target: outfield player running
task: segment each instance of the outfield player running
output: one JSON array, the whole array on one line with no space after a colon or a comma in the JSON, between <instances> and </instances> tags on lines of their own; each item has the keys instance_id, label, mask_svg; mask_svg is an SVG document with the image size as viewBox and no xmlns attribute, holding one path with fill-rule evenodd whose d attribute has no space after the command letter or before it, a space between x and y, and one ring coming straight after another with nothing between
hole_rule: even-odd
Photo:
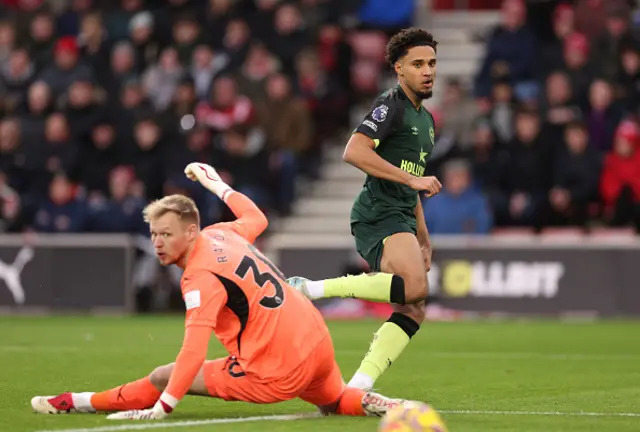
<instances>
[{"instance_id":1,"label":"outfield player running","mask_svg":"<svg viewBox=\"0 0 640 432\"><path fill-rule=\"evenodd\" d=\"M427 274L431 259L431 247L419 194L424 191L429 196L437 194L442 187L436 177L424 177L427 160L433 148L435 136L433 116L422 106L422 101L431 97L436 73L436 42L431 34L419 28L409 28L391 37L386 49L387 60L397 73L398 85L382 94L349 140L344 153L344 160L365 172L367 176L363 189L356 199L351 212L351 230L359 253L368 263L373 271L378 273L319 281L312 281L299 277L290 278L288 282L311 299L334 297L349 297L395 304L395 311L376 334L370 348L357 371L348 385L368 390L402 352L420 327L425 315L424 307L428 292Z\"/></svg>"},{"instance_id":2,"label":"outfield player running","mask_svg":"<svg viewBox=\"0 0 640 432\"><path fill-rule=\"evenodd\" d=\"M39 413L88 412L119 412L109 415L110 419L162 419L174 410L185 394L214 397L230 401L242 401L263 404L280 402L298 397L319 407L323 412L357 416L366 415L381 416L390 408L404 402L345 386L335 359L332 341L327 327L320 314L310 301L288 285L280 271L252 245L255 240L266 228L268 223L263 213L245 196L226 185L211 166L191 163L185 171L190 179L198 181L222 199L238 218L235 222L215 224L200 231L198 210L192 200L182 195L172 195L150 204L144 210L145 221L149 222L152 242L159 260L164 265L175 264L185 270L180 284L186 307L186 321L183 345L174 363L156 368L149 376L99 393L64 393L56 397L42 396L34 397L31 402L33 409ZM230 356L206 362L205 358L212 331L227 350Z\"/></svg>"}]
</instances>

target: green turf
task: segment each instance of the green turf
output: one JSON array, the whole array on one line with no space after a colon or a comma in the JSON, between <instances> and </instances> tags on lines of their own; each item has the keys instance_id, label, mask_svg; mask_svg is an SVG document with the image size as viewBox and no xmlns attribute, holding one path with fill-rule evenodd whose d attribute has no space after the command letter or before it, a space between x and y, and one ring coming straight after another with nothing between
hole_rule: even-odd
<instances>
[{"instance_id":1,"label":"green turf","mask_svg":"<svg viewBox=\"0 0 640 432\"><path fill-rule=\"evenodd\" d=\"M640 413L640 322L561 323L549 321L525 322L426 323L404 354L377 384L380 392L391 396L422 400L445 412L444 417L451 431L515 431L522 432L545 431L640 431L640 417L521 415L455 413L450 411L478 411ZM181 343L183 323L179 317L127 318L46 318L4 317L0 320L0 423L0 429L14 432L124 425L105 420L104 415L82 415L42 416L31 413L29 403L31 396L72 391L102 390L147 374L157 365L173 361ZM297 401L277 405L259 406L188 397L167 421L177 421L312 412L314 408ZM283 422L222 424L177 428L151 429L167 431L251 431L267 428L271 431L376 431L376 419L328 418ZM354 323L331 323L338 359L346 378L352 376L379 322L366 321ZM211 343L210 357L219 357L223 352L217 343Z\"/></svg>"}]
</instances>

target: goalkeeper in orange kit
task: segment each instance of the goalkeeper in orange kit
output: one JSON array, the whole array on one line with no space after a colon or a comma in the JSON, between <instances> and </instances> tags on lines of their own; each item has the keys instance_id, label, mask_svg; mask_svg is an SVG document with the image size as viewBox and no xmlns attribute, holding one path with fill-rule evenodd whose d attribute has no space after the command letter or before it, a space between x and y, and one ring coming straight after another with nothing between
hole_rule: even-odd
<instances>
[{"instance_id":1,"label":"goalkeeper in orange kit","mask_svg":"<svg viewBox=\"0 0 640 432\"><path fill-rule=\"evenodd\" d=\"M32 408L38 413L93 412L115 412L107 418L143 420L164 418L171 413L186 394L265 404L300 398L319 407L323 412L357 416L371 415L382 416L391 408L404 402L359 389L346 387L334 357L334 347L326 324L313 304L285 282L284 275L252 244L268 225L267 219L252 201L223 182L213 167L194 163L187 166L185 173L191 180L198 181L225 202L238 218L232 222L216 224L201 230L198 209L190 198L180 195L171 195L149 204L144 211L145 220L150 224L151 239L158 259L164 265L174 264L183 269L181 288L186 310L184 342L175 363L158 367L144 378L101 392L64 393L57 396L35 396L31 402ZM212 332L229 352L227 357L209 361L205 359Z\"/></svg>"}]
</instances>

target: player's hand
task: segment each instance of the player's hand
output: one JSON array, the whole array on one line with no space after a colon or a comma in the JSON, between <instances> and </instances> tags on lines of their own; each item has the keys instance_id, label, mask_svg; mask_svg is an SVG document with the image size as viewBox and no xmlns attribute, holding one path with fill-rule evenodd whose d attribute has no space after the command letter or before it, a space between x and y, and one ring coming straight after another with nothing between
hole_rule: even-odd
<instances>
[{"instance_id":1,"label":"player's hand","mask_svg":"<svg viewBox=\"0 0 640 432\"><path fill-rule=\"evenodd\" d=\"M422 191L426 192L426 196L430 197L440 192L442 185L435 176L431 176L427 177L412 177L408 185L413 189L417 191Z\"/></svg>"},{"instance_id":2,"label":"player's hand","mask_svg":"<svg viewBox=\"0 0 640 432\"><path fill-rule=\"evenodd\" d=\"M201 183L206 180L213 181L222 181L216 170L208 164L200 163L189 163L184 170L186 177L193 181L200 181Z\"/></svg>"},{"instance_id":3,"label":"player's hand","mask_svg":"<svg viewBox=\"0 0 640 432\"><path fill-rule=\"evenodd\" d=\"M135 410L123 411L114 413L107 416L107 419L112 420L161 420L167 417L168 415L161 406L157 405L150 409L140 410Z\"/></svg>"},{"instance_id":4,"label":"player's hand","mask_svg":"<svg viewBox=\"0 0 640 432\"><path fill-rule=\"evenodd\" d=\"M186 176L191 180L200 182L202 186L203 186L220 197L230 188L221 178L215 169L209 165L201 163L190 163L184 170Z\"/></svg>"}]
</instances>

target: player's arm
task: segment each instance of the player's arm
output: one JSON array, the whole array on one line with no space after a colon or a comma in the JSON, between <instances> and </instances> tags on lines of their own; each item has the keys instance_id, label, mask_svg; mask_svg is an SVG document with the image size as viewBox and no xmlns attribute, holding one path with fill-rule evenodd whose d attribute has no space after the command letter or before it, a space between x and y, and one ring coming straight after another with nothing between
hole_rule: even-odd
<instances>
[{"instance_id":1,"label":"player's arm","mask_svg":"<svg viewBox=\"0 0 640 432\"><path fill-rule=\"evenodd\" d=\"M374 150L376 145L374 141L369 137L357 131L351 137L348 142L343 155L343 160L371 176L403 184L409 185L412 179L411 175L388 162L378 155Z\"/></svg>"},{"instance_id":2,"label":"player's arm","mask_svg":"<svg viewBox=\"0 0 640 432\"><path fill-rule=\"evenodd\" d=\"M198 181L207 189L218 196L231 210L237 218L234 222L226 225L251 243L268 227L268 220L264 214L248 197L241 193L236 191L224 182L219 176L214 168L206 164L198 163L191 163L185 169L185 173L187 177L194 181Z\"/></svg>"},{"instance_id":3,"label":"player's arm","mask_svg":"<svg viewBox=\"0 0 640 432\"><path fill-rule=\"evenodd\" d=\"M236 191L232 191L225 196L223 200L232 211L237 219L229 224L233 230L247 240L252 243L263 233L268 226L268 220L262 211L256 206L254 202L245 195Z\"/></svg>"},{"instance_id":4,"label":"player's arm","mask_svg":"<svg viewBox=\"0 0 640 432\"><path fill-rule=\"evenodd\" d=\"M227 300L226 291L217 277L209 271L202 270L185 276L183 284L184 299L186 308L186 316L185 333L182 347L178 355L167 386L153 410L167 414L174 410L179 402L186 394L192 385L206 358L209 341L219 313Z\"/></svg>"},{"instance_id":5,"label":"player's arm","mask_svg":"<svg viewBox=\"0 0 640 432\"><path fill-rule=\"evenodd\" d=\"M393 131L393 127L398 110L394 101L382 99L375 106L356 129L347 144L343 156L343 160L371 176L407 185L411 183L413 176L385 160L376 153L375 148Z\"/></svg>"}]
</instances>

